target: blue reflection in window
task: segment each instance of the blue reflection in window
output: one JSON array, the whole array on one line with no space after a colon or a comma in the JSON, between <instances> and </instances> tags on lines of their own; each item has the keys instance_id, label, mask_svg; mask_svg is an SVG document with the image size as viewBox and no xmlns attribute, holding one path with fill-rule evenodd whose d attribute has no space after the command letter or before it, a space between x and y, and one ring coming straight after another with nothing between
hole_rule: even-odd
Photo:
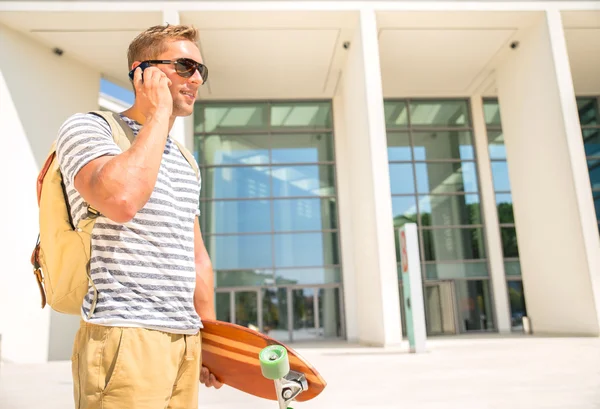
<instances>
[{"instance_id":1,"label":"blue reflection in window","mask_svg":"<svg viewBox=\"0 0 600 409\"><path fill-rule=\"evenodd\" d=\"M211 259L214 264L214 269L218 270L263 268L272 266L272 248L271 235L240 235L238 236L213 236L208 239Z\"/></svg>"},{"instance_id":2,"label":"blue reflection in window","mask_svg":"<svg viewBox=\"0 0 600 409\"><path fill-rule=\"evenodd\" d=\"M276 231L290 231L313 230L329 229L332 225L331 220L331 215L326 214L322 214L321 207L321 199L304 199L276 200L273 201L274 211L274 227Z\"/></svg>"},{"instance_id":3,"label":"blue reflection in window","mask_svg":"<svg viewBox=\"0 0 600 409\"><path fill-rule=\"evenodd\" d=\"M225 198L242 198L265 197L270 196L270 188L269 171L268 167L227 167L225 168L213 168L209 170L209 176L212 172L212 178L207 183L207 189L213 188L215 193L211 196L216 199Z\"/></svg>"},{"instance_id":4,"label":"blue reflection in window","mask_svg":"<svg viewBox=\"0 0 600 409\"><path fill-rule=\"evenodd\" d=\"M591 185L593 189L600 189L600 159L597 159L593 160L587 160L589 174Z\"/></svg>"},{"instance_id":5,"label":"blue reflection in window","mask_svg":"<svg viewBox=\"0 0 600 409\"><path fill-rule=\"evenodd\" d=\"M409 163L405 164L389 164L390 181L391 189L391 194L406 194L415 192L414 180L414 176L412 164Z\"/></svg>"},{"instance_id":6,"label":"blue reflection in window","mask_svg":"<svg viewBox=\"0 0 600 409\"><path fill-rule=\"evenodd\" d=\"M239 201L219 201L208 204L210 208L207 212L212 220L208 224L214 223L214 233L236 233L259 232L271 232L270 207L269 201L265 200L259 200Z\"/></svg>"},{"instance_id":7,"label":"blue reflection in window","mask_svg":"<svg viewBox=\"0 0 600 409\"><path fill-rule=\"evenodd\" d=\"M420 163L416 164L417 178L417 188L419 193L432 193L465 192L478 192L476 171L474 162L455 162L453 163Z\"/></svg>"},{"instance_id":8,"label":"blue reflection in window","mask_svg":"<svg viewBox=\"0 0 600 409\"><path fill-rule=\"evenodd\" d=\"M311 196L334 195L335 191L333 187L333 169L332 165L322 165L320 166L273 166L271 170L274 196L285 196L289 197L294 196Z\"/></svg>"},{"instance_id":9,"label":"blue reflection in window","mask_svg":"<svg viewBox=\"0 0 600 409\"><path fill-rule=\"evenodd\" d=\"M494 187L494 190L499 191L509 191L511 190L509 177L507 163L506 161L493 161L491 164Z\"/></svg>"},{"instance_id":10,"label":"blue reflection in window","mask_svg":"<svg viewBox=\"0 0 600 409\"><path fill-rule=\"evenodd\" d=\"M583 133L584 145L586 156L600 156L600 129L585 129L581 132Z\"/></svg>"},{"instance_id":11,"label":"blue reflection in window","mask_svg":"<svg viewBox=\"0 0 600 409\"><path fill-rule=\"evenodd\" d=\"M594 192L593 191L594 203L595 207L596 215L597 220L600 221L600 192L598 191Z\"/></svg>"},{"instance_id":12,"label":"blue reflection in window","mask_svg":"<svg viewBox=\"0 0 600 409\"><path fill-rule=\"evenodd\" d=\"M416 200L414 196L393 196L392 199L392 206L394 222L394 226L398 227L410 222L415 223L417 220L416 215L417 211L416 204Z\"/></svg>"},{"instance_id":13,"label":"blue reflection in window","mask_svg":"<svg viewBox=\"0 0 600 409\"><path fill-rule=\"evenodd\" d=\"M275 247L275 262L277 267L288 267L317 266L337 264L337 235L334 233L297 233L295 234L277 234L273 236Z\"/></svg>"}]
</instances>

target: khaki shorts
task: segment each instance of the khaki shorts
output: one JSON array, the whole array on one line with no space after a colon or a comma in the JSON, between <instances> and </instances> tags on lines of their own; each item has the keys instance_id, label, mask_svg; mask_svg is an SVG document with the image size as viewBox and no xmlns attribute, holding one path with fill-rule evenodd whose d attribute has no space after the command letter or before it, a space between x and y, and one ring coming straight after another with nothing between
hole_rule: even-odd
<instances>
[{"instance_id":1,"label":"khaki shorts","mask_svg":"<svg viewBox=\"0 0 600 409\"><path fill-rule=\"evenodd\" d=\"M137 328L107 327L86 323L82 321L74 342L72 361L75 409L198 409L198 400L199 378L201 362L201 338L200 333L193 335L178 335L159 331Z\"/></svg>"}]
</instances>

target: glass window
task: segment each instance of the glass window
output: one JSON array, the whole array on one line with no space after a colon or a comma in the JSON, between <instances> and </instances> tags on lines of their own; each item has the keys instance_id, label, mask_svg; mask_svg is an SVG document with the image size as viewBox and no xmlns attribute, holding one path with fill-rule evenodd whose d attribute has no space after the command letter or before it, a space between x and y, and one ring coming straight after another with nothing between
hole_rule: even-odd
<instances>
[{"instance_id":1,"label":"glass window","mask_svg":"<svg viewBox=\"0 0 600 409\"><path fill-rule=\"evenodd\" d=\"M215 295L216 312L216 316L217 320L227 322L231 322L232 318L231 312L231 293L227 292L217 292Z\"/></svg>"},{"instance_id":2,"label":"glass window","mask_svg":"<svg viewBox=\"0 0 600 409\"><path fill-rule=\"evenodd\" d=\"M583 126L591 126L600 124L600 112L597 98L577 98L577 105L579 114L580 124Z\"/></svg>"},{"instance_id":3,"label":"glass window","mask_svg":"<svg viewBox=\"0 0 600 409\"><path fill-rule=\"evenodd\" d=\"M273 265L271 235L242 235L212 236L208 237L206 241L207 250L215 269L220 270L249 269L269 267Z\"/></svg>"},{"instance_id":4,"label":"glass window","mask_svg":"<svg viewBox=\"0 0 600 409\"><path fill-rule=\"evenodd\" d=\"M511 189L508 170L508 166L506 161L492 161L491 163L493 182L495 191L509 192Z\"/></svg>"},{"instance_id":5,"label":"glass window","mask_svg":"<svg viewBox=\"0 0 600 409\"><path fill-rule=\"evenodd\" d=\"M491 125L500 126L501 124L501 118L499 105L497 101L484 101L483 106L485 121L487 125Z\"/></svg>"},{"instance_id":6,"label":"glass window","mask_svg":"<svg viewBox=\"0 0 600 409\"><path fill-rule=\"evenodd\" d=\"M514 218L512 196L510 193L501 193L496 195L496 200L499 224L514 224Z\"/></svg>"},{"instance_id":7,"label":"glass window","mask_svg":"<svg viewBox=\"0 0 600 409\"><path fill-rule=\"evenodd\" d=\"M501 227L501 237L503 249L503 253L505 258L515 258L519 256L518 245L516 231L515 227Z\"/></svg>"},{"instance_id":8,"label":"glass window","mask_svg":"<svg viewBox=\"0 0 600 409\"><path fill-rule=\"evenodd\" d=\"M273 196L282 197L309 196L331 196L335 195L334 165L291 165L287 166L273 166L271 170L273 189Z\"/></svg>"},{"instance_id":9,"label":"glass window","mask_svg":"<svg viewBox=\"0 0 600 409\"><path fill-rule=\"evenodd\" d=\"M459 309L459 321L463 332L474 331L490 330L494 329L493 315L491 294L489 280L463 280L459 281L455 281L457 293Z\"/></svg>"},{"instance_id":10,"label":"glass window","mask_svg":"<svg viewBox=\"0 0 600 409\"><path fill-rule=\"evenodd\" d=\"M322 288L318 290L319 304L318 314L320 326L318 330L320 336L326 338L337 338L343 336L341 323L340 300L341 302L340 288Z\"/></svg>"},{"instance_id":11,"label":"glass window","mask_svg":"<svg viewBox=\"0 0 600 409\"><path fill-rule=\"evenodd\" d=\"M406 127L408 124L408 112L405 101L384 101L384 109L386 124L386 128L391 128Z\"/></svg>"},{"instance_id":12,"label":"glass window","mask_svg":"<svg viewBox=\"0 0 600 409\"><path fill-rule=\"evenodd\" d=\"M523 330L522 320L527 314L524 294L523 285L521 280L509 280L507 283L510 306L511 314L511 326L513 330Z\"/></svg>"},{"instance_id":13,"label":"glass window","mask_svg":"<svg viewBox=\"0 0 600 409\"><path fill-rule=\"evenodd\" d=\"M289 129L294 128L319 129L332 128L331 113L331 104L328 102L293 102L291 103L274 103L271 107L271 126L274 128L280 128Z\"/></svg>"},{"instance_id":14,"label":"glass window","mask_svg":"<svg viewBox=\"0 0 600 409\"><path fill-rule=\"evenodd\" d=\"M210 199L249 198L255 198L268 197L271 195L270 188L269 167L263 166L253 166L249 167L231 167L207 168L204 173L203 178L204 185L202 191L202 197Z\"/></svg>"},{"instance_id":15,"label":"glass window","mask_svg":"<svg viewBox=\"0 0 600 409\"><path fill-rule=\"evenodd\" d=\"M482 259L486 259L483 230L482 228L438 228L434 229L423 229L422 231L425 261L440 261L461 260Z\"/></svg>"},{"instance_id":16,"label":"glass window","mask_svg":"<svg viewBox=\"0 0 600 409\"><path fill-rule=\"evenodd\" d=\"M267 335L282 342L286 342L289 341L288 321L288 309L287 290L284 288L266 288L261 290L262 292L262 296L263 332Z\"/></svg>"},{"instance_id":17,"label":"glass window","mask_svg":"<svg viewBox=\"0 0 600 409\"><path fill-rule=\"evenodd\" d=\"M502 131L487 131L488 139L488 145L490 157L491 160L498 159L506 159L506 151Z\"/></svg>"},{"instance_id":18,"label":"glass window","mask_svg":"<svg viewBox=\"0 0 600 409\"><path fill-rule=\"evenodd\" d=\"M389 165L390 178L391 192L393 194L406 194L415 193L415 184L414 179L413 166L411 163L401 164L394 163Z\"/></svg>"},{"instance_id":19,"label":"glass window","mask_svg":"<svg viewBox=\"0 0 600 409\"><path fill-rule=\"evenodd\" d=\"M235 323L241 326L247 327L250 325L258 326L258 291L235 291Z\"/></svg>"},{"instance_id":20,"label":"glass window","mask_svg":"<svg viewBox=\"0 0 600 409\"><path fill-rule=\"evenodd\" d=\"M426 273L426 279L432 280L460 279L465 278L488 277L487 262L476 262L474 263L438 263L432 264L428 263L424 265Z\"/></svg>"},{"instance_id":21,"label":"glass window","mask_svg":"<svg viewBox=\"0 0 600 409\"><path fill-rule=\"evenodd\" d=\"M593 193L593 197L596 215L598 221L600 221L600 191L594 191Z\"/></svg>"},{"instance_id":22,"label":"glass window","mask_svg":"<svg viewBox=\"0 0 600 409\"><path fill-rule=\"evenodd\" d=\"M220 201L202 202L202 212L205 216L206 223L203 227L207 228L209 232L218 234L227 233L238 233L267 232L271 232L271 212L269 200L233 200L231 201Z\"/></svg>"},{"instance_id":23,"label":"glass window","mask_svg":"<svg viewBox=\"0 0 600 409\"><path fill-rule=\"evenodd\" d=\"M212 133L229 132L255 130L264 130L268 129L268 111L267 104L260 103L254 104L245 103L235 104L210 103L212 104L199 104L203 109L203 114L198 116L195 120L197 124L194 128L199 129L203 132Z\"/></svg>"},{"instance_id":24,"label":"glass window","mask_svg":"<svg viewBox=\"0 0 600 409\"><path fill-rule=\"evenodd\" d=\"M215 270L215 286L219 288L242 286L252 286L269 285L274 282L274 278L273 271L269 269L243 269L245 270L229 271L225 271Z\"/></svg>"},{"instance_id":25,"label":"glass window","mask_svg":"<svg viewBox=\"0 0 600 409\"><path fill-rule=\"evenodd\" d=\"M591 186L594 191L600 189L600 159L595 159L593 160L589 160L587 161L590 180Z\"/></svg>"},{"instance_id":26,"label":"glass window","mask_svg":"<svg viewBox=\"0 0 600 409\"><path fill-rule=\"evenodd\" d=\"M394 224L394 228L398 228L402 226L407 223L417 223L417 211L416 198L413 196L392 196L392 207Z\"/></svg>"},{"instance_id":27,"label":"glass window","mask_svg":"<svg viewBox=\"0 0 600 409\"><path fill-rule=\"evenodd\" d=\"M445 193L468 192L477 192L478 190L476 171L474 162L450 162L446 163L416 163L417 183L417 188L419 193L433 193L440 194Z\"/></svg>"},{"instance_id":28,"label":"glass window","mask_svg":"<svg viewBox=\"0 0 600 409\"><path fill-rule=\"evenodd\" d=\"M292 231L315 230L328 230L337 229L337 210L336 202L331 199L322 199L300 198L298 199L278 199L273 201L273 218L275 231Z\"/></svg>"},{"instance_id":29,"label":"glass window","mask_svg":"<svg viewBox=\"0 0 600 409\"><path fill-rule=\"evenodd\" d=\"M477 224L482 224L480 204L478 195L454 195L450 196L442 195L436 195L434 196L423 196L419 198L419 207L421 219L421 224L424 226L468 225Z\"/></svg>"},{"instance_id":30,"label":"glass window","mask_svg":"<svg viewBox=\"0 0 600 409\"><path fill-rule=\"evenodd\" d=\"M470 160L474 159L474 151L471 134L470 132L442 131L429 131L425 132L413 132L415 160L426 160L457 159Z\"/></svg>"},{"instance_id":31,"label":"glass window","mask_svg":"<svg viewBox=\"0 0 600 409\"><path fill-rule=\"evenodd\" d=\"M412 159L411 147L409 134L405 132L387 132L388 154L388 161L411 161Z\"/></svg>"},{"instance_id":32,"label":"glass window","mask_svg":"<svg viewBox=\"0 0 600 409\"><path fill-rule=\"evenodd\" d=\"M454 101L450 100L444 101L439 101L426 100L422 101L410 101L410 124L414 127L418 126L439 127L462 127L470 125L470 116L468 112L467 102L464 100L458 100Z\"/></svg>"},{"instance_id":33,"label":"glass window","mask_svg":"<svg viewBox=\"0 0 600 409\"><path fill-rule=\"evenodd\" d=\"M202 156L201 163L206 166L215 165L252 165L265 164L269 163L269 136L262 134L230 135L219 135L212 134L204 136L202 146L200 149Z\"/></svg>"},{"instance_id":34,"label":"glass window","mask_svg":"<svg viewBox=\"0 0 600 409\"><path fill-rule=\"evenodd\" d=\"M521 276L521 269L519 260L508 260L504 262L505 274L507 276Z\"/></svg>"},{"instance_id":35,"label":"glass window","mask_svg":"<svg viewBox=\"0 0 600 409\"><path fill-rule=\"evenodd\" d=\"M277 285L299 285L324 284L337 283L341 282L341 272L339 267L318 267L316 268L303 268L279 269L275 271Z\"/></svg>"},{"instance_id":36,"label":"glass window","mask_svg":"<svg viewBox=\"0 0 600 409\"><path fill-rule=\"evenodd\" d=\"M582 131L586 156L600 156L600 129L583 129Z\"/></svg>"},{"instance_id":37,"label":"glass window","mask_svg":"<svg viewBox=\"0 0 600 409\"><path fill-rule=\"evenodd\" d=\"M272 137L272 163L276 164L281 163L299 163L328 162L334 160L334 148L333 137L331 133L305 133L301 134L274 134Z\"/></svg>"},{"instance_id":38,"label":"glass window","mask_svg":"<svg viewBox=\"0 0 600 409\"><path fill-rule=\"evenodd\" d=\"M278 268L287 267L319 266L339 264L337 233L331 232L321 232L317 233L293 233L277 234L273 236L275 257L275 264Z\"/></svg>"}]
</instances>

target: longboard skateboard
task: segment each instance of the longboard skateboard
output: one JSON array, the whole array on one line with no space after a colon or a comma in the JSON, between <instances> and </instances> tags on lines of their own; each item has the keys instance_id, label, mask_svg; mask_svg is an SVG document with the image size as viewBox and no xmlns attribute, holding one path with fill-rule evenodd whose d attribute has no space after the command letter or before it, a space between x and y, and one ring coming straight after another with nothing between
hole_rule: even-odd
<instances>
[{"instance_id":1,"label":"longboard skateboard","mask_svg":"<svg viewBox=\"0 0 600 409\"><path fill-rule=\"evenodd\" d=\"M314 398L322 392L326 386L326 382L316 369L291 348L278 341L252 329L223 321L203 320L202 339L202 365L207 367L220 382L239 390L265 399L278 401L280 409L286 409L292 401L306 401Z\"/></svg>"}]
</instances>

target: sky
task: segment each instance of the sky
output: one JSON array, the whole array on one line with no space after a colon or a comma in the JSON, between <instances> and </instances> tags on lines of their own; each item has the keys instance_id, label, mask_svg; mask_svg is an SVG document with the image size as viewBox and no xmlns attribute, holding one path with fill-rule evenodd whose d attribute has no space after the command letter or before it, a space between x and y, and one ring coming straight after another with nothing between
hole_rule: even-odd
<instances>
[{"instance_id":1,"label":"sky","mask_svg":"<svg viewBox=\"0 0 600 409\"><path fill-rule=\"evenodd\" d=\"M102 78L100 85L100 91L103 93L125 102L129 104L133 104L133 92L127 89L121 87L109 81Z\"/></svg>"}]
</instances>

